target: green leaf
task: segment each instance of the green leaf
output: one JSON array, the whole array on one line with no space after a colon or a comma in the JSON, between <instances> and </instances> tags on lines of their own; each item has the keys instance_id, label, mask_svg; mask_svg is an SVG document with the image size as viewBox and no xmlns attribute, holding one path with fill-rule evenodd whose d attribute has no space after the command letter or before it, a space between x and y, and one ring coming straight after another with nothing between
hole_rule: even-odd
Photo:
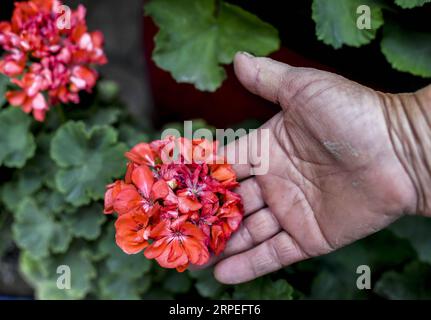
<instances>
[{"instance_id":1,"label":"green leaf","mask_svg":"<svg viewBox=\"0 0 431 320\"><path fill-rule=\"evenodd\" d=\"M137 280L126 277L122 277L121 274L110 274L102 276L99 283L101 294L102 299L118 300L139 300L141 294L146 292L150 288L151 284L151 279L147 276Z\"/></svg>"},{"instance_id":2,"label":"green leaf","mask_svg":"<svg viewBox=\"0 0 431 320\"><path fill-rule=\"evenodd\" d=\"M123 155L127 148L124 144L117 142L117 132L111 127L106 126L100 127L97 126L88 131L83 122L73 122L71 121L59 128L52 140L51 145L51 156L61 169L57 173L55 179L58 190L65 195L66 201L76 206L88 204L92 200L98 200L103 198L106 184L110 183L112 179L121 176L125 169L125 160Z\"/></svg>"},{"instance_id":3,"label":"green leaf","mask_svg":"<svg viewBox=\"0 0 431 320\"><path fill-rule=\"evenodd\" d=\"M269 54L279 48L279 42L277 30L257 17L239 7L221 1L209 0L158 0L149 2L145 7L146 13L152 17L160 29L155 38L156 47L153 53L153 59L159 67L170 72L178 82L193 83L199 90L210 91L215 91L225 78L226 74L221 64L228 64L232 62L234 55L237 51L247 51L260 56Z\"/></svg>"},{"instance_id":4,"label":"green leaf","mask_svg":"<svg viewBox=\"0 0 431 320\"><path fill-rule=\"evenodd\" d=\"M106 259L106 265L109 271L116 274L124 272L124 270L127 270L127 277L133 279L138 279L150 270L151 266L151 261L146 258L142 253L131 255L124 253L120 248L116 246L115 242L113 241L114 248L113 246L110 256Z\"/></svg>"},{"instance_id":5,"label":"green leaf","mask_svg":"<svg viewBox=\"0 0 431 320\"><path fill-rule=\"evenodd\" d=\"M103 101L108 102L109 102L117 98L120 90L118 85L115 81L109 80L99 80L97 84L97 91L98 97L100 97Z\"/></svg>"},{"instance_id":6,"label":"green leaf","mask_svg":"<svg viewBox=\"0 0 431 320\"><path fill-rule=\"evenodd\" d=\"M106 219L103 213L103 209L101 205L97 203L93 203L92 205L76 209L76 211L68 215L68 216L65 222L70 228L74 236L86 239L87 240L95 240L100 236L101 232L101 227Z\"/></svg>"},{"instance_id":7,"label":"green leaf","mask_svg":"<svg viewBox=\"0 0 431 320\"><path fill-rule=\"evenodd\" d=\"M48 211L54 216L61 220L65 220L64 213L70 212L75 210L75 207L71 206L72 205L66 203L63 195L56 190L52 190L44 188L36 193L34 196L34 198L41 207Z\"/></svg>"},{"instance_id":8,"label":"green leaf","mask_svg":"<svg viewBox=\"0 0 431 320\"><path fill-rule=\"evenodd\" d=\"M408 72L416 76L431 77L431 34L426 32L420 32L403 29L392 24L385 24L384 28L383 37L381 44L381 49L386 58L394 69L404 72Z\"/></svg>"},{"instance_id":9,"label":"green leaf","mask_svg":"<svg viewBox=\"0 0 431 320\"><path fill-rule=\"evenodd\" d=\"M109 256L115 246L115 231L114 224L110 222L105 225L105 226L102 230L102 234L92 246L92 256L93 260L98 261L103 259Z\"/></svg>"},{"instance_id":10,"label":"green leaf","mask_svg":"<svg viewBox=\"0 0 431 320\"><path fill-rule=\"evenodd\" d=\"M362 299L366 298L366 291L357 289L356 284L356 280L358 276L356 273L356 268L352 268L348 273L346 269L341 271L333 270L329 270L325 269L317 273L312 283L310 297L311 299L328 300L343 300Z\"/></svg>"},{"instance_id":11,"label":"green leaf","mask_svg":"<svg viewBox=\"0 0 431 320\"><path fill-rule=\"evenodd\" d=\"M431 219L423 217L415 216L406 216L393 224L389 228L395 235L403 239L407 239L410 243L417 253L419 258L421 261L431 263Z\"/></svg>"},{"instance_id":12,"label":"green leaf","mask_svg":"<svg viewBox=\"0 0 431 320\"><path fill-rule=\"evenodd\" d=\"M192 284L192 282L188 274L183 272L184 273L180 273L173 270L171 270L166 278L164 279L163 284L163 288L168 291L177 294L183 293L187 293L190 289Z\"/></svg>"},{"instance_id":13,"label":"green leaf","mask_svg":"<svg viewBox=\"0 0 431 320\"><path fill-rule=\"evenodd\" d=\"M149 142L150 140L149 136L130 125L128 124L121 124L118 129L119 135L119 141L126 143L128 147L132 148L132 147L141 142Z\"/></svg>"},{"instance_id":14,"label":"green leaf","mask_svg":"<svg viewBox=\"0 0 431 320\"><path fill-rule=\"evenodd\" d=\"M21 272L25 278L31 285L36 286L43 281L48 270L43 269L47 267L43 263L44 260L38 260L33 257L28 251L22 250L20 253L19 267Z\"/></svg>"},{"instance_id":15,"label":"green leaf","mask_svg":"<svg viewBox=\"0 0 431 320\"><path fill-rule=\"evenodd\" d=\"M292 287L286 280L282 279L277 280L273 281L268 277L264 277L242 284L235 286L233 294L233 299L252 300L291 300L293 297L293 293L294 291Z\"/></svg>"},{"instance_id":16,"label":"green leaf","mask_svg":"<svg viewBox=\"0 0 431 320\"><path fill-rule=\"evenodd\" d=\"M67 207L57 201L58 193L45 190L41 190L36 194L34 198L26 198L19 203L15 213L15 221L13 225L13 232L14 238L20 248L27 250L33 257L38 259L47 257L50 251L54 253L65 253L71 243L73 234L67 224L69 221L62 216L62 220L55 220L55 213L58 209L63 214L67 213ZM52 202L54 198L55 202Z\"/></svg>"},{"instance_id":17,"label":"green leaf","mask_svg":"<svg viewBox=\"0 0 431 320\"><path fill-rule=\"evenodd\" d=\"M381 7L378 1L366 0L313 0L312 9L312 17L316 24L316 32L317 38L326 44L332 46L337 49L342 47L345 44L350 46L357 47L367 44L375 38L377 31L384 23ZM361 14L357 12L358 7L362 5L369 5L371 12L371 29L359 29L357 26L357 21Z\"/></svg>"},{"instance_id":18,"label":"green leaf","mask_svg":"<svg viewBox=\"0 0 431 320\"><path fill-rule=\"evenodd\" d=\"M398 266L415 257L414 253L407 241L399 239L386 229L375 234L329 254L305 263L313 262L312 268L307 271L316 274L312 282L310 299L362 299L367 297L367 290L358 290L356 283L358 275L356 272L358 266L363 265L369 266L373 275Z\"/></svg>"},{"instance_id":19,"label":"green leaf","mask_svg":"<svg viewBox=\"0 0 431 320\"><path fill-rule=\"evenodd\" d=\"M12 180L0 186L0 198L3 202L8 210L14 212L21 200L36 193L38 198L46 197L59 196L52 192L39 191L43 185L50 187L52 187L52 183L53 177L57 168L55 164L48 155L50 136L43 134L36 137L37 145L37 151L35 156L26 163L25 167L20 170L15 171ZM49 211L63 210L63 206L61 206L59 200L52 204L48 199L44 200L40 199L43 203L42 207L46 205L50 206Z\"/></svg>"},{"instance_id":20,"label":"green leaf","mask_svg":"<svg viewBox=\"0 0 431 320\"><path fill-rule=\"evenodd\" d=\"M103 107L105 108L100 108L93 114L85 120L85 124L86 123L88 128L95 126L112 125L118 122L119 119L122 114L122 112L120 109L111 107Z\"/></svg>"},{"instance_id":21,"label":"green leaf","mask_svg":"<svg viewBox=\"0 0 431 320\"><path fill-rule=\"evenodd\" d=\"M395 0L395 3L401 7L405 9L410 9L416 7L422 6L427 3L431 2L431 0Z\"/></svg>"},{"instance_id":22,"label":"green leaf","mask_svg":"<svg viewBox=\"0 0 431 320\"><path fill-rule=\"evenodd\" d=\"M36 295L37 299L82 299L89 293L92 288L92 281L96 275L96 271L89 257L89 252L81 249L84 243L75 243L65 254L49 256L48 258L38 260L29 255L25 252L21 254L20 265L21 270L24 275L35 287ZM70 289L62 289L57 287L57 280L61 273L57 273L59 266L66 266L70 267L71 283Z\"/></svg>"},{"instance_id":23,"label":"green leaf","mask_svg":"<svg viewBox=\"0 0 431 320\"><path fill-rule=\"evenodd\" d=\"M7 90L7 86L10 82L8 77L2 74L0 74L0 107L1 107L5 104L6 100L5 95Z\"/></svg>"},{"instance_id":24,"label":"green leaf","mask_svg":"<svg viewBox=\"0 0 431 320\"><path fill-rule=\"evenodd\" d=\"M65 253L68 249L73 237L71 232L69 228L68 228L62 224L59 223L55 225L52 237L52 239L50 247L52 252L57 254L61 253Z\"/></svg>"},{"instance_id":25,"label":"green leaf","mask_svg":"<svg viewBox=\"0 0 431 320\"><path fill-rule=\"evenodd\" d=\"M173 300L174 298L174 296L169 292L160 288L155 287L151 287L151 288L142 298L145 300Z\"/></svg>"},{"instance_id":26,"label":"green leaf","mask_svg":"<svg viewBox=\"0 0 431 320\"><path fill-rule=\"evenodd\" d=\"M427 300L431 299L431 265L415 261L406 266L402 272L390 271L384 273L375 286L374 291L385 298L397 300L415 300L422 299Z\"/></svg>"},{"instance_id":27,"label":"green leaf","mask_svg":"<svg viewBox=\"0 0 431 320\"><path fill-rule=\"evenodd\" d=\"M26 250L35 258L43 258L48 256L50 245L56 226L54 221L47 211L38 207L34 200L25 198L19 206L15 214L15 221L13 227L13 233L15 241L20 248Z\"/></svg>"},{"instance_id":28,"label":"green leaf","mask_svg":"<svg viewBox=\"0 0 431 320\"><path fill-rule=\"evenodd\" d=\"M36 147L34 138L30 131L31 118L19 109L14 107L10 107L0 111L0 126L2 133L0 136L0 165L4 165L7 167L12 167L21 168L25 165L26 161L34 155Z\"/></svg>"},{"instance_id":29,"label":"green leaf","mask_svg":"<svg viewBox=\"0 0 431 320\"><path fill-rule=\"evenodd\" d=\"M37 175L38 171L34 171L32 167L26 166L25 168L17 172L14 176L13 180L4 184L0 188L0 197L6 207L9 211L14 212L17 208L21 200L31 195L41 188L42 184L41 176Z\"/></svg>"},{"instance_id":30,"label":"green leaf","mask_svg":"<svg viewBox=\"0 0 431 320\"><path fill-rule=\"evenodd\" d=\"M195 287L201 296L208 298L215 298L222 292L225 287L221 284L214 278L212 269L203 269L205 270L189 271L189 274L191 277L196 279Z\"/></svg>"}]
</instances>

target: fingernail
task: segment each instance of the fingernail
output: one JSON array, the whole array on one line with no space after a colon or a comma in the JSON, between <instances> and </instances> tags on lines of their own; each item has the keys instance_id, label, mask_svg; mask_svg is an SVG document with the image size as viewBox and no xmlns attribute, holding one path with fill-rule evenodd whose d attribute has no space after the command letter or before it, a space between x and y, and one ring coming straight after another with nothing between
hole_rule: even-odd
<instances>
[{"instance_id":1,"label":"fingernail","mask_svg":"<svg viewBox=\"0 0 431 320\"><path fill-rule=\"evenodd\" d=\"M242 51L239 53L249 58L255 58L255 56L247 52L243 51Z\"/></svg>"}]
</instances>

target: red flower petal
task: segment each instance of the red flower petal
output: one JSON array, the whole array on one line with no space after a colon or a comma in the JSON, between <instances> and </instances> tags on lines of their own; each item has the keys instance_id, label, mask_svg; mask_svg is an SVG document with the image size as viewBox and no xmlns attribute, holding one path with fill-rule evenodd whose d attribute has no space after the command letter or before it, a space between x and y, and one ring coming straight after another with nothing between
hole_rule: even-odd
<instances>
[{"instance_id":1,"label":"red flower petal","mask_svg":"<svg viewBox=\"0 0 431 320\"><path fill-rule=\"evenodd\" d=\"M125 185L122 189L117 195L115 200L113 204L114 211L121 215L128 213L133 210L140 206L142 201L142 198L136 189L133 185Z\"/></svg>"},{"instance_id":2,"label":"red flower petal","mask_svg":"<svg viewBox=\"0 0 431 320\"><path fill-rule=\"evenodd\" d=\"M132 177L132 181L137 188L141 191L145 198L149 199L153 185L154 181L154 178L152 173L148 166L144 165L142 165L137 167L133 170Z\"/></svg>"},{"instance_id":3,"label":"red flower petal","mask_svg":"<svg viewBox=\"0 0 431 320\"><path fill-rule=\"evenodd\" d=\"M203 206L198 201L194 200L192 200L186 197L181 196L179 197L178 198L178 207L180 212L183 213L189 213L189 212L198 210Z\"/></svg>"},{"instance_id":4,"label":"red flower petal","mask_svg":"<svg viewBox=\"0 0 431 320\"><path fill-rule=\"evenodd\" d=\"M130 254L135 254L141 251L148 246L148 240L147 242L143 235L143 232L146 227L148 223L148 217L144 214L138 214L130 213L118 217L118 218L115 224L116 230L116 240L117 244L125 253Z\"/></svg>"},{"instance_id":5,"label":"red flower petal","mask_svg":"<svg viewBox=\"0 0 431 320\"><path fill-rule=\"evenodd\" d=\"M163 180L158 180L155 184L154 182L151 192L151 198L155 200L158 199L165 199L169 194L169 189L170 191L168 184Z\"/></svg>"},{"instance_id":6,"label":"red flower petal","mask_svg":"<svg viewBox=\"0 0 431 320\"><path fill-rule=\"evenodd\" d=\"M125 156L131 161L136 163L137 164L143 164L153 166L155 165L155 161L153 152L149 144L145 143L139 143L130 150L130 151L125 153Z\"/></svg>"}]
</instances>

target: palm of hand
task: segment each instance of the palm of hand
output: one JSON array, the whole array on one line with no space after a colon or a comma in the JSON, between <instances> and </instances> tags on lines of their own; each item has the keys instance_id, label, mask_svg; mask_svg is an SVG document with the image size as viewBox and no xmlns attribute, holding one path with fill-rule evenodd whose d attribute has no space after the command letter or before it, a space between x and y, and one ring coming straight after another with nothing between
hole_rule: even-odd
<instances>
[{"instance_id":1,"label":"palm of hand","mask_svg":"<svg viewBox=\"0 0 431 320\"><path fill-rule=\"evenodd\" d=\"M415 200L414 190L408 176L396 156L389 138L385 117L385 106L381 94L336 75L311 69L292 68L268 59L251 59L241 55L236 59L236 71L241 82L253 92L280 104L283 110L262 127L270 130L269 171L264 175L248 176L248 166L235 166L240 178L245 178L239 190L243 197L247 216L242 228L231 239L225 253L226 259L218 264L215 271L216 277L223 282L234 283L246 281L301 260L329 252L383 228L403 214ZM251 60L258 64L250 67Z\"/></svg>"}]
</instances>

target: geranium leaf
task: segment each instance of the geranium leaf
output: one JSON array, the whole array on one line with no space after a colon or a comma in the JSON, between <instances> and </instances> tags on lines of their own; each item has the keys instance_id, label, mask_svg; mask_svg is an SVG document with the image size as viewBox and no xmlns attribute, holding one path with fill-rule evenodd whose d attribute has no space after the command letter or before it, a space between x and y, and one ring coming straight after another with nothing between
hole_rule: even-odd
<instances>
[{"instance_id":1,"label":"geranium leaf","mask_svg":"<svg viewBox=\"0 0 431 320\"><path fill-rule=\"evenodd\" d=\"M122 114L122 112L120 109L111 107L107 107L105 108L101 108L96 111L96 112L86 119L85 118L85 122L89 128L90 128L97 125L99 126L108 125L112 125L116 123L119 119Z\"/></svg>"},{"instance_id":2,"label":"geranium leaf","mask_svg":"<svg viewBox=\"0 0 431 320\"><path fill-rule=\"evenodd\" d=\"M15 211L21 200L36 193L44 185L52 187L52 178L56 170L56 165L50 158L48 153L49 147L50 135L43 134L36 137L37 147L37 151L34 157L27 161L25 167L15 172L11 181L4 184L0 187L0 198L6 206L9 211ZM54 194L51 192L38 193L38 195L49 195ZM54 210L62 210L62 207L56 204ZM49 200L46 204L50 204Z\"/></svg>"},{"instance_id":3,"label":"geranium leaf","mask_svg":"<svg viewBox=\"0 0 431 320\"><path fill-rule=\"evenodd\" d=\"M431 77L431 34L429 33L406 30L392 24L385 24L384 28L383 37L381 44L381 49L386 58L393 68L397 70L410 73L414 75L425 77Z\"/></svg>"},{"instance_id":4,"label":"geranium leaf","mask_svg":"<svg viewBox=\"0 0 431 320\"><path fill-rule=\"evenodd\" d=\"M215 298L222 292L225 287L216 280L213 275L212 269L203 269L205 270L189 271L189 275L196 280L195 287L201 296L208 298Z\"/></svg>"},{"instance_id":5,"label":"geranium leaf","mask_svg":"<svg viewBox=\"0 0 431 320\"><path fill-rule=\"evenodd\" d=\"M115 246L112 250L110 256L106 260L106 265L108 269L111 273L120 273L124 270L128 270L127 275L129 278L136 279L140 277L149 271L151 267L151 261L149 260L141 253L133 255L128 255L115 245L115 242L113 242Z\"/></svg>"},{"instance_id":6,"label":"geranium leaf","mask_svg":"<svg viewBox=\"0 0 431 320\"><path fill-rule=\"evenodd\" d=\"M34 200L30 199L24 199L20 205L19 205L14 218L13 232L14 238L20 248L26 250L35 258L43 258L48 256L50 244L55 230L55 222L47 211L38 207Z\"/></svg>"},{"instance_id":7,"label":"geranium leaf","mask_svg":"<svg viewBox=\"0 0 431 320\"><path fill-rule=\"evenodd\" d=\"M34 198L40 206L47 210L51 213L53 217L55 216L62 220L66 220L64 213L68 212L76 208L65 202L63 195L56 190L53 190L45 188L35 193Z\"/></svg>"},{"instance_id":8,"label":"geranium leaf","mask_svg":"<svg viewBox=\"0 0 431 320\"><path fill-rule=\"evenodd\" d=\"M403 239L407 239L415 250L418 256L421 261L431 263L431 244L430 240L431 228L431 220L427 218L423 217L415 216L409 216L401 219L397 221L392 225L389 228L395 235Z\"/></svg>"},{"instance_id":9,"label":"geranium leaf","mask_svg":"<svg viewBox=\"0 0 431 320\"><path fill-rule=\"evenodd\" d=\"M13 167L20 168L24 166L27 160L33 156L36 148L34 138L30 131L31 118L19 109L17 108L10 107L0 111L0 126L2 133L0 136L0 165L4 165L7 167Z\"/></svg>"},{"instance_id":10,"label":"geranium leaf","mask_svg":"<svg viewBox=\"0 0 431 320\"><path fill-rule=\"evenodd\" d=\"M159 67L170 72L178 82L193 83L199 90L212 91L217 89L225 78L226 74L220 64L227 64L232 62L234 55L237 51L247 51L260 56L268 54L278 49L279 45L277 30L257 17L239 7L221 1L209 0L186 0L182 1L170 0L151 1L145 6L145 10L154 20L160 29L155 38L156 47L153 53L153 59Z\"/></svg>"},{"instance_id":11,"label":"geranium leaf","mask_svg":"<svg viewBox=\"0 0 431 320\"><path fill-rule=\"evenodd\" d=\"M293 294L294 290L286 280L280 279L273 281L268 277L263 277L255 280L251 282L246 283L235 286L233 294L233 299L262 300L268 299L271 300L290 300L293 298Z\"/></svg>"},{"instance_id":12,"label":"geranium leaf","mask_svg":"<svg viewBox=\"0 0 431 320\"><path fill-rule=\"evenodd\" d=\"M163 288L168 291L176 294L183 293L187 293L190 289L192 282L188 274L186 273L180 273L171 270L163 282Z\"/></svg>"},{"instance_id":13,"label":"geranium leaf","mask_svg":"<svg viewBox=\"0 0 431 320\"><path fill-rule=\"evenodd\" d=\"M405 9L410 9L416 7L422 6L427 3L431 2L431 0L395 0L395 3L401 7Z\"/></svg>"},{"instance_id":14,"label":"geranium leaf","mask_svg":"<svg viewBox=\"0 0 431 320\"><path fill-rule=\"evenodd\" d=\"M42 185L42 181L40 176L38 175L38 171L34 171L32 167L26 167L16 173L13 180L2 185L0 189L0 197L6 207L9 211L14 212L17 208L21 200L31 195L35 192L40 189Z\"/></svg>"},{"instance_id":15,"label":"geranium leaf","mask_svg":"<svg viewBox=\"0 0 431 320\"><path fill-rule=\"evenodd\" d=\"M414 261L407 265L402 272L391 271L385 272L375 285L374 291L378 294L388 299L401 300L417 300L422 299L427 300L431 299L431 292L429 285L431 282L431 266L428 264L422 263L418 261Z\"/></svg>"},{"instance_id":16,"label":"geranium leaf","mask_svg":"<svg viewBox=\"0 0 431 320\"><path fill-rule=\"evenodd\" d=\"M95 203L89 206L79 208L72 213L68 215L67 219L65 219L65 222L69 227L74 236L86 239L87 240L95 240L100 236L101 232L101 227L103 223L106 219L103 213L103 209L101 205L97 203Z\"/></svg>"},{"instance_id":17,"label":"geranium leaf","mask_svg":"<svg viewBox=\"0 0 431 320\"><path fill-rule=\"evenodd\" d=\"M310 299L362 299L367 297L366 290L359 290L355 284L358 276L356 272L359 265L366 265L370 267L373 273L379 273L399 265L416 257L414 252L407 241L400 239L395 236L388 230L383 230L360 241L356 242L334 252L311 261L305 261L301 264L308 264L312 263L310 271L314 272L318 271L312 283ZM398 249L393 250L394 246Z\"/></svg>"},{"instance_id":18,"label":"geranium leaf","mask_svg":"<svg viewBox=\"0 0 431 320\"><path fill-rule=\"evenodd\" d=\"M22 250L20 253L20 259L19 264L21 273L22 273L27 281L34 286L43 281L47 274L46 265L43 264L44 259L38 260L33 257L28 251Z\"/></svg>"},{"instance_id":19,"label":"geranium leaf","mask_svg":"<svg viewBox=\"0 0 431 320\"><path fill-rule=\"evenodd\" d=\"M316 32L317 38L326 44L332 46L337 49L342 47L344 44L349 46L358 47L367 44L375 38L377 30L383 25L383 17L381 7L378 1L364 0L313 0L312 9L312 17L316 24ZM357 12L358 7L362 5L369 5L371 12L371 29L360 29L357 25L357 21L360 16Z\"/></svg>"},{"instance_id":20,"label":"geranium leaf","mask_svg":"<svg viewBox=\"0 0 431 320\"><path fill-rule=\"evenodd\" d=\"M128 124L121 124L118 129L119 135L119 140L127 144L127 146L131 148L137 144L141 142L149 142L150 140L148 135Z\"/></svg>"},{"instance_id":21,"label":"geranium leaf","mask_svg":"<svg viewBox=\"0 0 431 320\"><path fill-rule=\"evenodd\" d=\"M50 247L52 252L57 254L61 253L65 253L68 249L73 237L70 229L68 228L63 224L57 223L54 228L54 231L52 237L52 241Z\"/></svg>"},{"instance_id":22,"label":"geranium leaf","mask_svg":"<svg viewBox=\"0 0 431 320\"><path fill-rule=\"evenodd\" d=\"M96 271L90 260L89 252L81 249L83 243L74 243L65 254L58 255L53 255L43 259L38 260L25 253L21 255L21 270L27 279L34 285L37 299L82 299L89 293L92 287L92 281L96 275ZM60 275L58 272L60 266L65 266L70 268L70 289L65 289L57 286L57 282Z\"/></svg>"},{"instance_id":23,"label":"geranium leaf","mask_svg":"<svg viewBox=\"0 0 431 320\"><path fill-rule=\"evenodd\" d=\"M66 201L76 206L87 204L92 200L97 200L102 199L105 191L105 185L111 182L113 178L119 177L123 173L125 160L123 155L127 148L124 144L117 142L117 132L111 127L106 126L100 127L97 126L88 131L83 122L73 122L71 121L62 126L56 133L53 138L51 144L51 156L61 169L57 173L55 179L58 190L65 195Z\"/></svg>"},{"instance_id":24,"label":"geranium leaf","mask_svg":"<svg viewBox=\"0 0 431 320\"><path fill-rule=\"evenodd\" d=\"M151 279L149 276L145 276L139 279L132 279L126 276L123 276L127 273L123 272L122 273L112 274L103 275L99 281L99 285L101 293L101 297L104 299L117 300L139 300L141 294L145 293L150 288L151 284Z\"/></svg>"}]
</instances>

